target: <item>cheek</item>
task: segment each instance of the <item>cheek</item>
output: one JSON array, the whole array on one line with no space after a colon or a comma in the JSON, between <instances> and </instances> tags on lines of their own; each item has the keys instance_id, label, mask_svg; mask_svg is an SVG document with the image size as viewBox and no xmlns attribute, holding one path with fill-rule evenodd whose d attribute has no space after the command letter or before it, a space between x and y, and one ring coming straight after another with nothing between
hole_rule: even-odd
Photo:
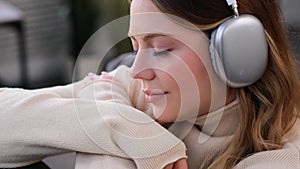
<instances>
[{"instance_id":1,"label":"cheek","mask_svg":"<svg viewBox=\"0 0 300 169\"><path fill-rule=\"evenodd\" d=\"M182 59L189 69L190 69L198 84L199 85L207 84L206 85L210 86L210 82L209 75L208 71L210 71L211 67L207 61L207 60L200 59L198 55L197 55L191 51L186 53L185 55L183 55Z\"/></svg>"},{"instance_id":2,"label":"cheek","mask_svg":"<svg viewBox=\"0 0 300 169\"><path fill-rule=\"evenodd\" d=\"M186 54L183 58L184 61L190 69L194 76L197 84L197 89L194 89L199 91L200 97L199 114L204 114L208 112L210 107L211 99L211 89L212 91L211 84L211 79L209 78L216 78L214 77L210 77L208 71L212 71L212 69L210 63L208 60L200 59L199 56L194 53L190 51L186 53ZM206 59L206 55L204 58Z\"/></svg>"}]
</instances>

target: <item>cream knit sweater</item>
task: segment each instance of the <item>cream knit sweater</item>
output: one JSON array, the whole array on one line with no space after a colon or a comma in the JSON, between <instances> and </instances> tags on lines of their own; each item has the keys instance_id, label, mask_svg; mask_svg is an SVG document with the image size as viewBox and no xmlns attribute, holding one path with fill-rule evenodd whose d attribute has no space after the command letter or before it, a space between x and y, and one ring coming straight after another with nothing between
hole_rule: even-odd
<instances>
[{"instance_id":1,"label":"cream knit sweater","mask_svg":"<svg viewBox=\"0 0 300 169\"><path fill-rule=\"evenodd\" d=\"M81 152L77 154L76 169L97 168L113 169L124 168L154 169L161 168L167 164L188 156L189 169L198 169L206 155L213 155L215 151L229 143L236 126L236 113L238 113L238 102L236 101L219 110L212 112L210 117L199 117L195 123L201 127L205 124L208 131L202 130L201 132L194 126L187 122L177 123L173 129L173 134L154 121L151 117L151 109L145 101L144 96L141 91L140 81L129 79L129 68L122 66L112 73L113 79L98 79L94 81L87 79L69 85L35 90L12 89L6 88L0 89L0 168L24 166L41 160L45 157L74 151ZM268 151L255 154L241 161L236 167L237 169L248 168L300 168L300 134L298 124L295 128L296 132L287 139L288 143L281 150ZM219 126L211 135L210 128L216 122L214 116L223 113ZM205 142L199 142L199 137L210 136ZM192 125L190 132L185 136L184 128L189 130ZM185 145L174 135L183 138Z\"/></svg>"}]
</instances>

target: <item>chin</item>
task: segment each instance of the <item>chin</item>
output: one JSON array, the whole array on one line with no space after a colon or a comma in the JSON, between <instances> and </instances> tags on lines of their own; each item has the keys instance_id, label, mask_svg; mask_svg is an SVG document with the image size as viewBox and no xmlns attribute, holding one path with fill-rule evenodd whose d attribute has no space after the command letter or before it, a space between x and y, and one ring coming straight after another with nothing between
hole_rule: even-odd
<instances>
[{"instance_id":1,"label":"chin","mask_svg":"<svg viewBox=\"0 0 300 169\"><path fill-rule=\"evenodd\" d=\"M179 120L175 118L173 114L171 115L167 113L163 113L159 115L156 115L154 112L154 116L156 120L160 123L171 123L177 121Z\"/></svg>"},{"instance_id":2,"label":"chin","mask_svg":"<svg viewBox=\"0 0 300 169\"><path fill-rule=\"evenodd\" d=\"M179 113L177 109L174 109L174 105L173 104L171 109L171 105L167 105L168 107L163 106L159 105L160 106L154 105L153 106L153 114L155 119L161 123L170 123L175 122L181 120L179 119L178 118L178 113Z\"/></svg>"}]
</instances>

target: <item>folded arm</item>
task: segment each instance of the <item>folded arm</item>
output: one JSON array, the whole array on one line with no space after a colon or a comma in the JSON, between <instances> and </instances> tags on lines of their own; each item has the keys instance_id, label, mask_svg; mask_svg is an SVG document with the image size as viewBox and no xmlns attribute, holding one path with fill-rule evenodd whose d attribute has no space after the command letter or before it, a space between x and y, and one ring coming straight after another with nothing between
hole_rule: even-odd
<instances>
[{"instance_id":1,"label":"folded arm","mask_svg":"<svg viewBox=\"0 0 300 169\"><path fill-rule=\"evenodd\" d=\"M176 160L185 156L185 147L183 143L144 113L132 107L131 103L122 95L108 96L97 90L91 94L91 89L101 83L91 83L86 81L82 81L71 85L45 89L33 90L12 89L6 88L0 90L0 167L17 167L33 163L42 159L47 156L55 155L72 151L76 151L93 154L104 154L118 156L124 158L133 159L138 168L160 168L166 164ZM122 84L115 83L113 92L118 89L126 91ZM110 83L100 82L104 84Z\"/></svg>"}]
</instances>

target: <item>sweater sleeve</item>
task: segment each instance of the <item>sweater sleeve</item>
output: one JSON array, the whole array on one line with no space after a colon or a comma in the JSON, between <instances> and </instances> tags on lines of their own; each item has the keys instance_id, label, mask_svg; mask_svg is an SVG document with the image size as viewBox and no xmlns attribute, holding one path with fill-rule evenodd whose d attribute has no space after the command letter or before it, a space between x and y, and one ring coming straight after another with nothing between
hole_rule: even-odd
<instances>
[{"instance_id":1,"label":"sweater sleeve","mask_svg":"<svg viewBox=\"0 0 300 169\"><path fill-rule=\"evenodd\" d=\"M135 169L136 167L133 161L131 160L118 157L114 156L106 155L98 155L82 153L78 153L77 155L75 169Z\"/></svg>"},{"instance_id":2,"label":"sweater sleeve","mask_svg":"<svg viewBox=\"0 0 300 169\"><path fill-rule=\"evenodd\" d=\"M141 83L137 80L131 79L129 75L129 69L124 66L120 66L117 70L110 73L111 79L98 79L93 82L93 85L86 86L80 90L79 97L82 98L96 100L104 100L110 102L113 110L111 111L110 115L115 114L124 118L119 122L108 123L113 125L113 133L121 137L116 140L122 140L118 145L123 149L130 159L134 161L137 168L162 168L166 165L175 161L181 158L186 158L185 151L186 149L184 144L151 118L147 115L151 115L151 109L144 99L144 95L141 91ZM95 163L92 161L99 158L95 157L90 159L89 163ZM76 159L78 165L83 166L79 164L81 156ZM122 106L129 108L130 110L126 111ZM84 162L87 162L89 158L85 158ZM105 158L107 157L103 156L101 157Z\"/></svg>"},{"instance_id":3,"label":"sweater sleeve","mask_svg":"<svg viewBox=\"0 0 300 169\"><path fill-rule=\"evenodd\" d=\"M107 96L104 91L99 91L88 94L90 88L101 86L100 83L89 83L84 81L63 87L35 90L32 91L28 90L4 88L0 89L0 168L24 166L39 161L45 157L72 151L76 151L94 154L100 154L113 155L134 160L138 168L160 168L176 158L180 158L185 157L185 147L182 142L154 121L144 113L132 107L131 103L121 92L120 95ZM115 83L113 91L122 91L123 89L119 83Z\"/></svg>"}]
</instances>

